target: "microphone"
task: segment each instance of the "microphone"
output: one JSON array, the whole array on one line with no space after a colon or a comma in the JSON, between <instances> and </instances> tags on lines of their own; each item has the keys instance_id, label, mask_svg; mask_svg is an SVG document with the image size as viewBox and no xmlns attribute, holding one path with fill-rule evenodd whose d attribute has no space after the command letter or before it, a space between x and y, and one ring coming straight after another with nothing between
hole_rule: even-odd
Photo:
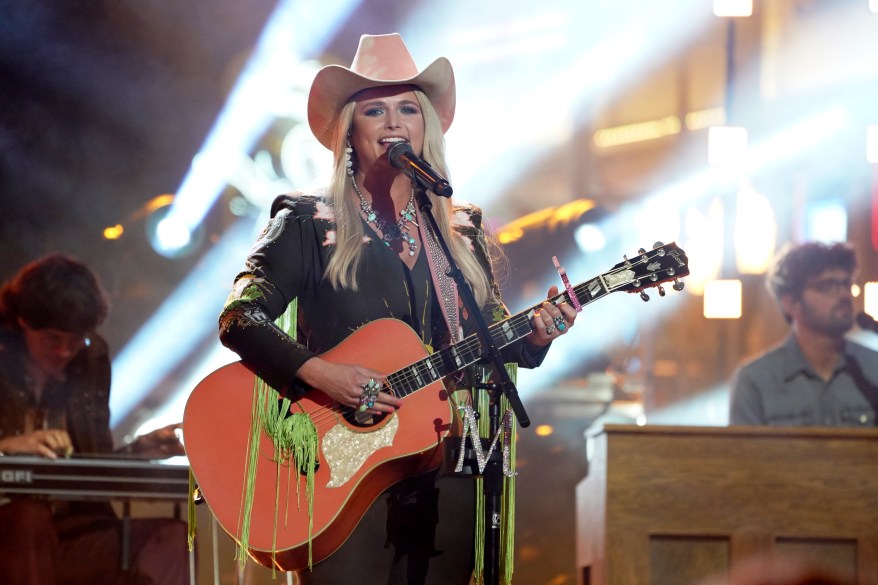
<instances>
[{"instance_id":1,"label":"microphone","mask_svg":"<svg viewBox=\"0 0 878 585\"><path fill-rule=\"evenodd\" d=\"M450 197L453 191L448 181L440 175L425 161L416 155L410 145L404 142L399 142L390 147L388 151L388 158L391 165L396 168L401 170L407 175L425 188L442 197Z\"/></svg>"},{"instance_id":2,"label":"microphone","mask_svg":"<svg viewBox=\"0 0 878 585\"><path fill-rule=\"evenodd\" d=\"M859 313L856 320L860 328L876 333L878 333L878 322L867 313L863 312L864 313Z\"/></svg>"}]
</instances>

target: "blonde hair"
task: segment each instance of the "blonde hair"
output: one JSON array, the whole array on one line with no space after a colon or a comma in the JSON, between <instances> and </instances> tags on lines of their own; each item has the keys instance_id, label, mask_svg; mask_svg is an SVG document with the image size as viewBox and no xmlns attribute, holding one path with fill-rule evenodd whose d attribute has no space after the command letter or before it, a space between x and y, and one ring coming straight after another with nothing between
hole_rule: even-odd
<instances>
[{"instance_id":1,"label":"blonde hair","mask_svg":"<svg viewBox=\"0 0 878 585\"><path fill-rule=\"evenodd\" d=\"M336 224L336 243L327 266L325 275L334 288L358 289L358 270L362 258L364 232L350 179L346 173L345 160L348 133L352 124L355 102L350 100L341 110L333 136L334 170L327 193L328 202L334 213ZM451 224L453 213L451 200L428 192L436 222L466 280L470 285L479 305L483 306L492 294L488 278L475 255L464 240L455 234ZM438 115L427 97L421 90L413 88L419 101L425 124L425 137L422 157L445 178L449 176L445 160L445 144Z\"/></svg>"}]
</instances>

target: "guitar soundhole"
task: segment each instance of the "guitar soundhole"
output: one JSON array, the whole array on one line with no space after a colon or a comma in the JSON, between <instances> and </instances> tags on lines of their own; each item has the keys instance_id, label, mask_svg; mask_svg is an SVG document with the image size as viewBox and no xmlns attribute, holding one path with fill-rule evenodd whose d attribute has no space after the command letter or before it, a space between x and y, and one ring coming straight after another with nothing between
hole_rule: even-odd
<instances>
[{"instance_id":1,"label":"guitar soundhole","mask_svg":"<svg viewBox=\"0 0 878 585\"><path fill-rule=\"evenodd\" d=\"M374 415L370 413L361 412L357 409L346 407L344 415L345 419L351 424L358 427L365 428L380 424L386 418L387 414L383 413L378 415Z\"/></svg>"}]
</instances>

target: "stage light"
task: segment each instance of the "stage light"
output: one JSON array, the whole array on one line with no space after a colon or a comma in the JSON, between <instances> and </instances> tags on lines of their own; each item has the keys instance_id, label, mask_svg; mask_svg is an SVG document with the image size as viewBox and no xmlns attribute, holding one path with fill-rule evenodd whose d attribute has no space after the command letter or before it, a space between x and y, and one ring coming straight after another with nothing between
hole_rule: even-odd
<instances>
[{"instance_id":1,"label":"stage light","mask_svg":"<svg viewBox=\"0 0 878 585\"><path fill-rule=\"evenodd\" d=\"M752 15L753 11L753 0L714 0L713 5L714 14L719 17L748 17Z\"/></svg>"},{"instance_id":2,"label":"stage light","mask_svg":"<svg viewBox=\"0 0 878 585\"><path fill-rule=\"evenodd\" d=\"M606 148L656 139L671 135L679 134L683 125L677 116L669 116L659 119L601 129L596 131L593 138L595 145L600 148ZM714 108L705 110L694 111L686 114L684 120L685 127L690 130L697 130L714 126L720 126L725 123L725 113L723 108Z\"/></svg>"},{"instance_id":3,"label":"stage light","mask_svg":"<svg viewBox=\"0 0 878 585\"><path fill-rule=\"evenodd\" d=\"M848 217L846 204L843 199L835 198L828 198L807 203L805 209L805 221L804 232L805 240L829 243L844 241L847 239L847 229Z\"/></svg>"},{"instance_id":4,"label":"stage light","mask_svg":"<svg viewBox=\"0 0 878 585\"><path fill-rule=\"evenodd\" d=\"M874 164L878 164L878 125L869 125L867 128L867 162ZM873 1L878 2L878 0L874 0Z\"/></svg>"},{"instance_id":5,"label":"stage light","mask_svg":"<svg viewBox=\"0 0 878 585\"><path fill-rule=\"evenodd\" d=\"M554 430L552 426L547 424L541 424L536 427L534 431L537 436L545 437L553 434Z\"/></svg>"},{"instance_id":6,"label":"stage light","mask_svg":"<svg viewBox=\"0 0 878 585\"><path fill-rule=\"evenodd\" d=\"M154 210L145 220L145 229L147 238L154 251L164 257L173 259L185 257L193 253L203 240L204 229L199 225L194 227L192 232L190 226L179 217L175 217L171 214L172 206L168 205Z\"/></svg>"},{"instance_id":7,"label":"stage light","mask_svg":"<svg viewBox=\"0 0 878 585\"><path fill-rule=\"evenodd\" d=\"M869 0L869 9L874 13L878 13L878 0Z\"/></svg>"},{"instance_id":8,"label":"stage light","mask_svg":"<svg viewBox=\"0 0 878 585\"><path fill-rule=\"evenodd\" d=\"M878 282L866 282L863 288L864 312L876 319L878 319Z\"/></svg>"},{"instance_id":9,"label":"stage light","mask_svg":"<svg viewBox=\"0 0 878 585\"><path fill-rule=\"evenodd\" d=\"M715 280L720 276L724 254L724 207L721 198L714 198L709 204L705 213L695 208L687 209L685 216L685 240L684 247L689 258L690 274L686 279L686 290L695 295L703 295L706 282Z\"/></svg>"},{"instance_id":10,"label":"stage light","mask_svg":"<svg viewBox=\"0 0 878 585\"><path fill-rule=\"evenodd\" d=\"M589 224L580 225L574 232L574 239L578 247L584 252L595 252L604 249L606 245L606 238L601 228L594 224Z\"/></svg>"},{"instance_id":11,"label":"stage light","mask_svg":"<svg viewBox=\"0 0 878 585\"><path fill-rule=\"evenodd\" d=\"M708 319L739 319L742 314L742 284L740 280L732 279L728 280L716 280L705 283L703 303L703 316Z\"/></svg>"},{"instance_id":12,"label":"stage light","mask_svg":"<svg viewBox=\"0 0 878 585\"><path fill-rule=\"evenodd\" d=\"M708 161L711 166L727 169L740 168L746 157L748 136L747 129L742 127L726 126L717 126L709 128L708 143Z\"/></svg>"},{"instance_id":13,"label":"stage light","mask_svg":"<svg viewBox=\"0 0 878 585\"><path fill-rule=\"evenodd\" d=\"M737 271L743 274L763 274L770 264L777 244L777 227L774 211L770 202L767 198L753 189L749 184L745 184L737 193L735 228L734 233Z\"/></svg>"},{"instance_id":14,"label":"stage light","mask_svg":"<svg viewBox=\"0 0 878 585\"><path fill-rule=\"evenodd\" d=\"M117 240L123 235L124 231L124 227L120 224L115 225L106 227L103 231L103 237L108 240Z\"/></svg>"},{"instance_id":15,"label":"stage light","mask_svg":"<svg viewBox=\"0 0 878 585\"><path fill-rule=\"evenodd\" d=\"M724 108L720 107L690 112L684 117L684 123L687 129L691 131L699 130L715 126L723 126L726 122L725 112Z\"/></svg>"},{"instance_id":16,"label":"stage light","mask_svg":"<svg viewBox=\"0 0 878 585\"><path fill-rule=\"evenodd\" d=\"M679 134L681 127L680 119L675 116L668 116L660 119L625 125L611 128L607 128L596 131L593 138L595 145L601 148L605 148L656 139L671 135Z\"/></svg>"}]
</instances>

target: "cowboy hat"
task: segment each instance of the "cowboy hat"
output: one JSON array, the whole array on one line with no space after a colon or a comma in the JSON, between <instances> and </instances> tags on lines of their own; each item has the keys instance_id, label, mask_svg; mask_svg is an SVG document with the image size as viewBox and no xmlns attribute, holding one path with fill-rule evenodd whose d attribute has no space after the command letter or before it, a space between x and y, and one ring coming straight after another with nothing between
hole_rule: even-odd
<instances>
[{"instance_id":1,"label":"cowboy hat","mask_svg":"<svg viewBox=\"0 0 878 585\"><path fill-rule=\"evenodd\" d=\"M320 143L331 149L333 126L344 104L356 93L367 88L407 84L415 85L425 93L438 114L443 133L450 127L455 111L455 85L453 72L450 62L441 56L419 73L415 64L400 35L395 33L383 35L362 35L350 69L337 65L328 65L318 71L311 86L308 103L308 119L311 130Z\"/></svg>"}]
</instances>

